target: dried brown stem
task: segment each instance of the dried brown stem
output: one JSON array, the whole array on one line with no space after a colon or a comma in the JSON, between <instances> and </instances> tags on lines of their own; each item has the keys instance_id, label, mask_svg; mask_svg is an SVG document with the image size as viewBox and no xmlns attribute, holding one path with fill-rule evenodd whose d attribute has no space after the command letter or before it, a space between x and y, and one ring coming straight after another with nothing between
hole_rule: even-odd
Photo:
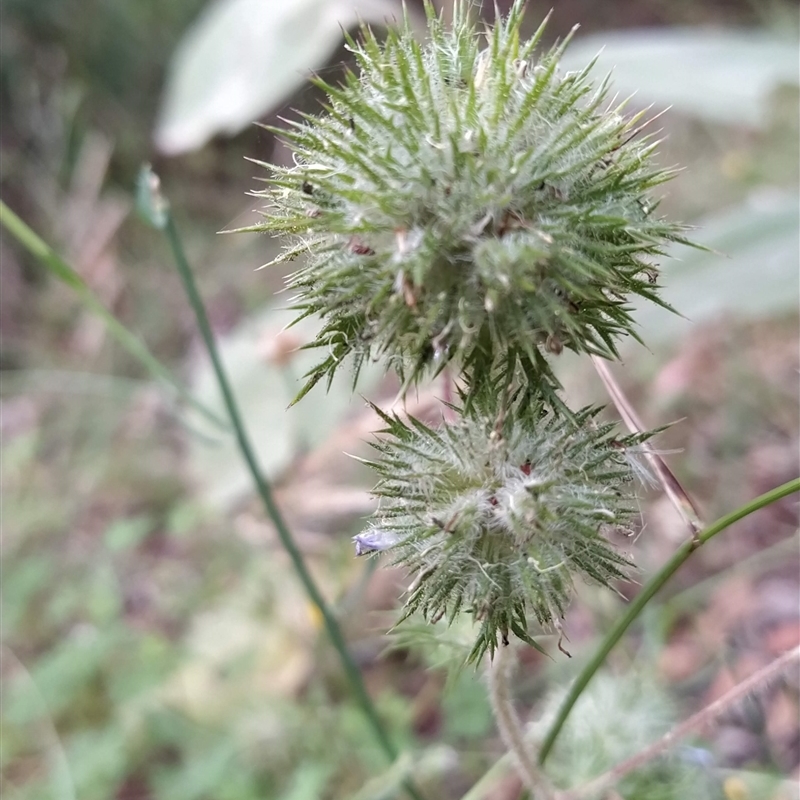
<instances>
[{"instance_id":1,"label":"dried brown stem","mask_svg":"<svg viewBox=\"0 0 800 800\"><path fill-rule=\"evenodd\" d=\"M765 687L775 680L793 664L800 661L800 647L796 647L781 656L740 683L720 698L674 728L658 741L631 758L619 764L600 777L570 792L560 795L559 800L579 800L586 797L598 795L614 786L625 776L637 770L669 749L677 742L689 734L702 728L715 720L742 701L747 696Z\"/></svg>"},{"instance_id":2,"label":"dried brown stem","mask_svg":"<svg viewBox=\"0 0 800 800\"><path fill-rule=\"evenodd\" d=\"M668 497L694 536L703 528L697 509L691 498L661 457L656 453L648 442L643 442L642 446L646 456ZM599 357L592 355L591 357L596 370L623 421L631 433L642 433L645 429L627 398L608 367L607 363Z\"/></svg>"}]
</instances>

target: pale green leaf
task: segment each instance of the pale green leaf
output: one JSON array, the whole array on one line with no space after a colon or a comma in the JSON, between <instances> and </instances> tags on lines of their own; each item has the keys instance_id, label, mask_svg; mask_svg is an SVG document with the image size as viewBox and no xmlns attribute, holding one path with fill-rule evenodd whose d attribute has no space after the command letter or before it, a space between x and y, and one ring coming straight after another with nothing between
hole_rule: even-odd
<instances>
[{"instance_id":1,"label":"pale green leaf","mask_svg":"<svg viewBox=\"0 0 800 800\"><path fill-rule=\"evenodd\" d=\"M701 323L730 314L739 319L757 319L796 312L800 285L800 230L798 226L800 199L797 194L775 190L758 192L741 206L700 221L692 239L710 248L713 253L675 246L672 259L665 260L660 280L664 287L660 294L662 299L680 311L681 317L650 303L638 301L636 317L643 340L653 345L687 335Z\"/></svg>"},{"instance_id":2,"label":"pale green leaf","mask_svg":"<svg viewBox=\"0 0 800 800\"><path fill-rule=\"evenodd\" d=\"M614 89L621 97L635 93L638 105L654 103L657 111L670 105L677 111L714 122L761 127L767 125L770 94L782 84L798 85L797 44L791 37L781 38L767 31L746 30L718 30L691 28L675 28L662 30L632 30L624 32L598 34L578 39L567 51L561 63L561 70L581 69L591 57L601 52L595 70L597 74L613 70Z\"/></svg>"},{"instance_id":3,"label":"pale green leaf","mask_svg":"<svg viewBox=\"0 0 800 800\"><path fill-rule=\"evenodd\" d=\"M323 66L342 41L342 29L352 28L359 20L380 24L387 18L402 17L401 3L392 0L214 0L185 34L175 53L170 67L154 136L156 145L164 153L172 155L199 148L216 134L234 135L283 102L305 82L310 71Z\"/></svg>"},{"instance_id":4,"label":"pale green leaf","mask_svg":"<svg viewBox=\"0 0 800 800\"><path fill-rule=\"evenodd\" d=\"M319 325L318 320L309 318L282 334L279 334L295 315L289 310L270 308L245 322L232 333L218 339L219 350L264 474L273 481L302 452L320 443L330 435L348 412L363 407L363 399L352 394L352 376L347 368L340 370L326 394L324 383L319 384L296 406L288 408L304 382L303 375L320 360L320 351L304 350L291 354L289 363L282 367L269 360L269 346L278 334L303 344L313 339ZM209 436L192 437L189 455L190 469L198 487L198 496L216 507L228 507L252 490L252 481L232 437L219 437L214 429L197 416L197 427ZM220 415L225 412L210 364L204 361L198 368L193 379L194 388ZM365 364L359 380L359 391L368 391L383 374L383 368L373 364Z\"/></svg>"}]
</instances>

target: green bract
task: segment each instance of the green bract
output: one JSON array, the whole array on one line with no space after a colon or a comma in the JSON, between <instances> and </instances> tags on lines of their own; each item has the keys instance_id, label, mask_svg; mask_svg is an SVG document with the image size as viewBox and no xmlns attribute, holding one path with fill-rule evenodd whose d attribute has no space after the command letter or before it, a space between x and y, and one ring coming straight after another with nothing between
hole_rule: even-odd
<instances>
[{"instance_id":1,"label":"green bract","mask_svg":"<svg viewBox=\"0 0 800 800\"><path fill-rule=\"evenodd\" d=\"M451 622L460 611L470 612L482 625L469 660L476 659L513 633L532 644L527 622L531 617L547 628L562 617L572 595L572 580L576 575L606 585L623 576L630 563L603 535L613 529L628 531L637 511L631 487L633 472L629 461L643 437L614 438L612 425L595 422L597 409L585 409L570 420L520 396L505 409L485 398L478 398L470 414L434 429L413 418L406 421L380 413L387 425L383 438L373 445L381 457L369 463L381 477L374 491L380 503L373 526L358 539L368 549L387 549L418 576L406 601L405 617L418 610L428 619L446 616Z\"/></svg>"},{"instance_id":2,"label":"green bract","mask_svg":"<svg viewBox=\"0 0 800 800\"><path fill-rule=\"evenodd\" d=\"M654 168L651 158L656 144L638 133L641 115L626 119L608 95L607 80L595 86L589 78L590 68L562 75L557 66L564 44L538 56L534 52L544 26L529 41L520 42L522 2L485 34L479 33L464 4L457 4L453 26L448 30L428 4L429 39L420 44L409 26L390 31L382 44L367 27L350 44L361 73L348 73L341 87L317 81L331 98L325 112L279 132L294 149L295 166L276 171L265 193L270 205L258 230L294 235L297 241L279 260L302 256L306 262L290 279L301 315L320 314L325 323L315 342L327 355L311 373L305 391L352 356L356 372L365 358L383 358L408 384L453 362L476 390L510 357L521 363L528 380L550 389L557 385L545 355L567 349L614 357L619 336L635 333L628 298L636 294L658 302L655 262L667 241L681 240L681 226L660 220L646 191L670 178L673 171Z\"/></svg>"}]
</instances>

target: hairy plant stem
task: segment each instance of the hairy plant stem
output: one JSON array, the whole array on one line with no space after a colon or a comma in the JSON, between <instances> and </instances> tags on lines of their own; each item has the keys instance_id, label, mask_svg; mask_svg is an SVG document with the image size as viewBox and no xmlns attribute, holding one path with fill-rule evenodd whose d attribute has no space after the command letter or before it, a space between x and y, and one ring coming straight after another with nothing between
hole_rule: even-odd
<instances>
[{"instance_id":1,"label":"hairy plant stem","mask_svg":"<svg viewBox=\"0 0 800 800\"><path fill-rule=\"evenodd\" d=\"M595 653L573 684L543 742L539 755L540 764L544 763L558 735L576 702L608 655L652 598L695 551L719 533L746 516L788 495L800 491L800 477L769 491L721 518L704 530L685 542L651 580L647 582L628 607L627 611L605 637Z\"/></svg>"},{"instance_id":2,"label":"hairy plant stem","mask_svg":"<svg viewBox=\"0 0 800 800\"><path fill-rule=\"evenodd\" d=\"M717 700L707 706L699 712L675 727L659 740L639 753L614 767L604 774L586 784L560 796L559 800L575 800L598 795L617 784L622 778L653 760L669 749L682 738L720 717L723 713L735 706L750 694L766 687L800 659L800 647L796 647L782 655L740 683Z\"/></svg>"},{"instance_id":3,"label":"hairy plant stem","mask_svg":"<svg viewBox=\"0 0 800 800\"><path fill-rule=\"evenodd\" d=\"M513 645L501 643L494 652L488 670L489 695L492 708L499 731L503 740L513 757L520 777L531 794L531 800L553 800L554 794L547 778L537 764L535 755L531 752L525 738L523 726L514 708L510 685L511 678L516 662Z\"/></svg>"},{"instance_id":4,"label":"hairy plant stem","mask_svg":"<svg viewBox=\"0 0 800 800\"><path fill-rule=\"evenodd\" d=\"M171 214L167 210L164 227L183 286L193 310L235 433L237 444L253 480L258 493L299 578L309 598L319 611L327 634L339 657L356 700L370 725L382 749L390 760L395 761L398 751L388 734L367 692L360 672L349 651L339 624L316 584L290 531L274 499L270 485L260 469L234 395L219 355L204 304L198 290ZM422 800L420 794L409 780L403 785L413 800Z\"/></svg>"}]
</instances>

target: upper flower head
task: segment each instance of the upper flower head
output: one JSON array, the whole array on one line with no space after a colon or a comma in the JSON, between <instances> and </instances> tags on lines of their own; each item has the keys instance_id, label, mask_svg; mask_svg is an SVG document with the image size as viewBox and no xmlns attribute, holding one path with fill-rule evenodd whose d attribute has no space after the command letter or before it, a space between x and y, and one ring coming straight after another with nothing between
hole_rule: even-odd
<instances>
[{"instance_id":1,"label":"upper flower head","mask_svg":"<svg viewBox=\"0 0 800 800\"><path fill-rule=\"evenodd\" d=\"M409 25L389 32L383 44L366 28L359 41L347 39L361 70L347 75L341 87L317 81L330 97L324 114L306 117L283 134L295 152L295 167L278 169L264 194L272 203L259 230L294 234L298 241L281 259L304 255L307 263L289 279L303 314L320 313L325 323L314 344L329 354L310 374L309 386L334 372L346 355L354 355L356 370L365 357L383 355L408 383L454 359L475 386L511 356L523 364L530 378L556 385L545 355L566 348L613 357L617 337L634 332L628 299L635 294L658 300L654 261L667 241L679 239L680 227L657 218L647 191L672 175L651 165L655 144L637 133L641 115L628 118L608 100L607 81L593 85L586 70L560 74L558 63L564 44L536 57L534 52L544 26L526 43L519 39L523 3L519 3L483 37L461 3L448 30L428 5L430 36L425 43L418 42Z\"/></svg>"}]
</instances>

